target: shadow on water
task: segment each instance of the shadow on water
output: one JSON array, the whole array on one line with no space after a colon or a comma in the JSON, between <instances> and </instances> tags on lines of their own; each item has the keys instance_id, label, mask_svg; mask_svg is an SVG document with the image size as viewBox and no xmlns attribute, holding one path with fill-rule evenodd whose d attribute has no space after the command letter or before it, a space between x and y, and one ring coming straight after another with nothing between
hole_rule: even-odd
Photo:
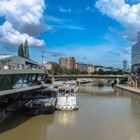
<instances>
[{"instance_id":1,"label":"shadow on water","mask_svg":"<svg viewBox=\"0 0 140 140\"><path fill-rule=\"evenodd\" d=\"M47 123L47 125L49 125L53 123L54 119L54 114L41 115L33 116L28 116L18 112L15 113L11 115L6 119L4 121L0 123L0 134L1 134L5 132L13 129L21 125L27 121L35 119L40 120L38 121L37 121L35 125L38 125L38 129L39 128Z\"/></svg>"},{"instance_id":2,"label":"shadow on water","mask_svg":"<svg viewBox=\"0 0 140 140\"><path fill-rule=\"evenodd\" d=\"M32 116L26 116L20 113L14 113L11 115L6 119L2 122L0 124L0 134L4 132L14 128L25 122L30 119L34 117Z\"/></svg>"}]
</instances>

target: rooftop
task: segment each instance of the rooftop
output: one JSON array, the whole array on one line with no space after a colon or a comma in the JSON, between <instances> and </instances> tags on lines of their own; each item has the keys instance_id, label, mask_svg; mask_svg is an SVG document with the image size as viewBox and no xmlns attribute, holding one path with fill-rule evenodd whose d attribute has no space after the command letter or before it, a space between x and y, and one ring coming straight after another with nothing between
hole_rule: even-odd
<instances>
[{"instance_id":1,"label":"rooftop","mask_svg":"<svg viewBox=\"0 0 140 140\"><path fill-rule=\"evenodd\" d=\"M0 59L4 59L7 58L12 57L12 55L6 54L0 54Z\"/></svg>"}]
</instances>

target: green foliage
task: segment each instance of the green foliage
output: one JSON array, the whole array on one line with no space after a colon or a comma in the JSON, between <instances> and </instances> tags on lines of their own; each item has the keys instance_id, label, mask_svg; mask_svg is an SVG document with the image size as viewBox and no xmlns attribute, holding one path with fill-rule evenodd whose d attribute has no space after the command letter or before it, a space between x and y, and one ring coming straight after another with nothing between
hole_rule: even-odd
<instances>
[{"instance_id":1,"label":"green foliage","mask_svg":"<svg viewBox=\"0 0 140 140\"><path fill-rule=\"evenodd\" d=\"M18 51L18 56L23 57L24 57L23 45L22 42L19 46Z\"/></svg>"},{"instance_id":2,"label":"green foliage","mask_svg":"<svg viewBox=\"0 0 140 140\"><path fill-rule=\"evenodd\" d=\"M123 72L122 70L114 71L104 71L100 69L98 69L100 70L90 74L95 75L93 74L102 75L111 75L109 74L115 75L119 75L128 74L128 72Z\"/></svg>"},{"instance_id":3,"label":"green foliage","mask_svg":"<svg viewBox=\"0 0 140 140\"><path fill-rule=\"evenodd\" d=\"M29 51L28 42L29 41L25 40L24 45L25 53L25 57L28 58L29 58Z\"/></svg>"},{"instance_id":4,"label":"green foliage","mask_svg":"<svg viewBox=\"0 0 140 140\"><path fill-rule=\"evenodd\" d=\"M61 66L57 64L54 64L52 70L53 73L51 74L57 75L58 74L62 74L63 70Z\"/></svg>"},{"instance_id":5,"label":"green foliage","mask_svg":"<svg viewBox=\"0 0 140 140\"><path fill-rule=\"evenodd\" d=\"M77 69L70 69L72 70L68 69L62 67L58 64L54 64L51 71L50 69L48 72L50 74L57 75L61 75L61 74L65 75L69 75L74 74L72 75L76 74L75 75L85 74L85 75L89 73L87 72L82 72ZM111 75L109 74L116 75L120 75L127 74L125 71L125 74L122 70L114 71L104 71L101 69L99 69L99 71L92 73L89 74L94 75L94 74L101 75Z\"/></svg>"},{"instance_id":6,"label":"green foliage","mask_svg":"<svg viewBox=\"0 0 140 140\"><path fill-rule=\"evenodd\" d=\"M28 59L30 58L29 53L28 41L26 39L25 42L20 44L18 50L18 56Z\"/></svg>"},{"instance_id":7,"label":"green foliage","mask_svg":"<svg viewBox=\"0 0 140 140\"><path fill-rule=\"evenodd\" d=\"M77 75L82 73L77 69L68 70L70 71L70 74L77 74Z\"/></svg>"},{"instance_id":8,"label":"green foliage","mask_svg":"<svg viewBox=\"0 0 140 140\"><path fill-rule=\"evenodd\" d=\"M121 70L120 70L116 72L118 73L116 74L121 75L125 73Z\"/></svg>"},{"instance_id":9,"label":"green foliage","mask_svg":"<svg viewBox=\"0 0 140 140\"><path fill-rule=\"evenodd\" d=\"M104 73L105 72L101 69L99 69L98 73L99 75L103 75Z\"/></svg>"}]
</instances>

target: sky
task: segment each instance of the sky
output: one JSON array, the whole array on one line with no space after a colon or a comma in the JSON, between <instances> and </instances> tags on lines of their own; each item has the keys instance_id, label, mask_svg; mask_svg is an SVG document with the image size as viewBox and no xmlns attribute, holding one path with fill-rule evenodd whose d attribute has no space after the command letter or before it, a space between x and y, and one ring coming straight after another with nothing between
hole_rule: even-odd
<instances>
[{"instance_id":1,"label":"sky","mask_svg":"<svg viewBox=\"0 0 140 140\"><path fill-rule=\"evenodd\" d=\"M131 64L131 47L136 41L136 37L137 33L140 29L140 0L0 0L0 53L5 53L10 54L17 55L17 50L20 43L27 39L29 43L30 49L30 57L35 60L41 63L41 55L45 56L44 57L44 62L50 61L57 61L59 57L63 56L64 57L74 56L78 62L89 63L89 64L98 65L111 66L115 67L122 68L122 60L128 60L129 67Z\"/></svg>"}]
</instances>

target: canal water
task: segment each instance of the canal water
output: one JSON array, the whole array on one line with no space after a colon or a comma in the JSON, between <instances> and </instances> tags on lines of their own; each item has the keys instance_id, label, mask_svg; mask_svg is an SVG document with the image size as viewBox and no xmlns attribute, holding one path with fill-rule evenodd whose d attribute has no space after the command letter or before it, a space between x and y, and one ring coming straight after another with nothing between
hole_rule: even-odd
<instances>
[{"instance_id":1,"label":"canal water","mask_svg":"<svg viewBox=\"0 0 140 140\"><path fill-rule=\"evenodd\" d=\"M114 92L111 87L97 87L90 85L83 85L79 87L78 99L79 109L78 111L73 111L67 112L57 111L51 115L43 115L39 116L31 117L24 116L20 114L16 114L12 116L0 125L0 140L140 140L140 100L123 94Z\"/></svg>"}]
</instances>

